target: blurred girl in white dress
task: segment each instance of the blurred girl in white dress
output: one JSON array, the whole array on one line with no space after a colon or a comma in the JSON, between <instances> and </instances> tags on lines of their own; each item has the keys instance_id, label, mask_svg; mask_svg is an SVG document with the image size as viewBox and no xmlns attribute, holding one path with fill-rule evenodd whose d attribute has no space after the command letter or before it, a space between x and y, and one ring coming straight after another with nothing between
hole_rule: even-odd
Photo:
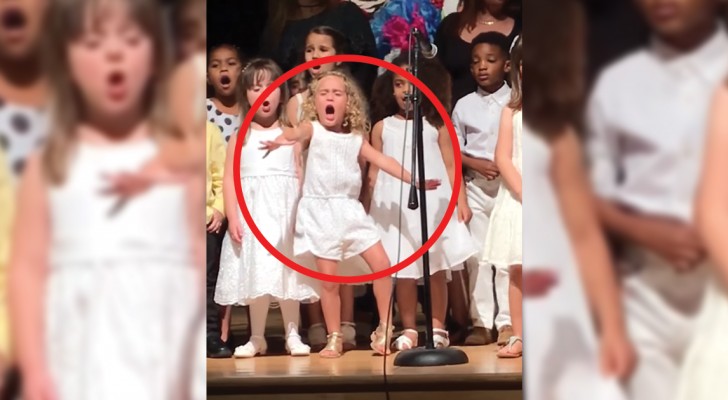
<instances>
[{"instance_id":1,"label":"blurred girl in white dress","mask_svg":"<svg viewBox=\"0 0 728 400\"><path fill-rule=\"evenodd\" d=\"M168 131L159 114L161 87L167 77L161 15L157 3L139 0L108 1L62 0L51 3L48 57L54 62L52 74L56 107L47 149L31 158L20 186L20 199L11 264L11 309L19 363L23 377L23 399L162 399L201 398L200 384L205 378L203 369L195 368L205 361L197 345L202 336L202 263L193 263L189 232L190 212L187 189L183 184L160 184L124 201L107 193L112 182L108 177L136 171L158 154L161 140Z\"/></svg>"},{"instance_id":2,"label":"blurred girl in white dress","mask_svg":"<svg viewBox=\"0 0 728 400\"><path fill-rule=\"evenodd\" d=\"M582 17L578 0L558 0L544 5L533 5L542 20L535 27L549 30L524 51L524 61L529 67L529 90L524 92L524 102L533 105L525 115L523 138L524 237L523 294L523 318L526 358L524 368L526 400L580 400L584 399L625 400L618 380L628 378L635 361L634 352L628 340L612 261L598 219L589 185L580 141L574 128L577 122L582 92L582 35L577 34L582 28ZM571 21L556 28L551 23L556 14L560 20Z\"/></svg>"}]
</instances>

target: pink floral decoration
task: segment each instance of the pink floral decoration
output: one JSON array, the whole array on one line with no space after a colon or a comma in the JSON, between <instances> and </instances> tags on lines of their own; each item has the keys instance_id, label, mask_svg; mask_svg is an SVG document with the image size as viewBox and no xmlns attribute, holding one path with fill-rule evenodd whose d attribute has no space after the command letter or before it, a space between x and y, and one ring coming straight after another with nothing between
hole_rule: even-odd
<instances>
[{"instance_id":1,"label":"pink floral decoration","mask_svg":"<svg viewBox=\"0 0 728 400\"><path fill-rule=\"evenodd\" d=\"M442 9L444 5L444 0L431 0L432 3L437 9L442 10Z\"/></svg>"},{"instance_id":2,"label":"pink floral decoration","mask_svg":"<svg viewBox=\"0 0 728 400\"><path fill-rule=\"evenodd\" d=\"M406 19L400 16L395 16L389 19L382 27L382 34L392 48L403 50L408 48L408 44L409 34L412 28L416 28L421 32L427 32L424 18L415 12L412 24L408 23Z\"/></svg>"}]
</instances>

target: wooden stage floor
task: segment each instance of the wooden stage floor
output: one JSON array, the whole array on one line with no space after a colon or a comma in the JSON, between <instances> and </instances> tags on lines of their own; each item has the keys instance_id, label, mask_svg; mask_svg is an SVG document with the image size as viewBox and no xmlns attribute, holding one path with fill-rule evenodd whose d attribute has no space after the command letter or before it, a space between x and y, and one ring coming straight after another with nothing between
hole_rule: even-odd
<instances>
[{"instance_id":1,"label":"wooden stage floor","mask_svg":"<svg viewBox=\"0 0 728 400\"><path fill-rule=\"evenodd\" d=\"M462 347L471 361L467 364L454 366L419 368L393 366L394 356L387 356L387 385L385 386L383 376L383 357L374 355L370 350L357 350L349 352L339 359L323 359L315 354L308 357L292 357L283 355L258 357L253 359L240 359L208 360L208 398L217 399L253 398L258 399L304 399L308 398L343 399L384 399L383 390L392 391L392 399L416 398L423 400L437 393L458 393L458 399L477 399L510 400L521 399L521 376L522 366L521 359L511 360L500 360L495 357L496 346Z\"/></svg>"},{"instance_id":2,"label":"wooden stage floor","mask_svg":"<svg viewBox=\"0 0 728 400\"><path fill-rule=\"evenodd\" d=\"M387 385L383 377L383 357L374 355L368 347L368 335L372 327L361 323L357 324L358 349L345 353L340 359L322 359L316 354L306 357L292 357L285 355L282 322L279 310L270 310L266 331L269 355L250 359L207 359L208 399L217 400L320 400L403 400L407 399L430 400L522 400L522 359L504 360L496 358L497 346L460 347L468 355L469 363L463 365L421 368L395 367L393 363L395 355L386 356ZM232 323L235 345L243 344L247 339L247 319L240 308L234 308ZM386 398L385 391L390 392L390 397Z\"/></svg>"}]
</instances>

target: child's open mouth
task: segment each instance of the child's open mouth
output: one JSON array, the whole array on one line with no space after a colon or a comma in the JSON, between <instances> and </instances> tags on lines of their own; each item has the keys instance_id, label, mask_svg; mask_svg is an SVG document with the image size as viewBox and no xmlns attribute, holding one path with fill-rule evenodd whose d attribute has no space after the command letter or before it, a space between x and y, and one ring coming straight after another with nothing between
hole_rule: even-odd
<instances>
[{"instance_id":1,"label":"child's open mouth","mask_svg":"<svg viewBox=\"0 0 728 400\"><path fill-rule=\"evenodd\" d=\"M125 75L120 71L113 71L108 77L109 90L108 92L110 97L114 100L119 100L123 99L126 95L125 79Z\"/></svg>"},{"instance_id":2,"label":"child's open mouth","mask_svg":"<svg viewBox=\"0 0 728 400\"><path fill-rule=\"evenodd\" d=\"M0 27L4 32L7 40L12 43L18 42L23 40L25 33L24 29L27 24L27 16L19 9L14 7L5 10L0 17Z\"/></svg>"},{"instance_id":3,"label":"child's open mouth","mask_svg":"<svg viewBox=\"0 0 728 400\"><path fill-rule=\"evenodd\" d=\"M320 65L311 68L312 73L317 74L321 72L321 70L322 66Z\"/></svg>"},{"instance_id":4,"label":"child's open mouth","mask_svg":"<svg viewBox=\"0 0 728 400\"><path fill-rule=\"evenodd\" d=\"M223 75L220 80L221 85L226 89L230 86L231 82L231 78L229 76L225 75Z\"/></svg>"},{"instance_id":5,"label":"child's open mouth","mask_svg":"<svg viewBox=\"0 0 728 400\"><path fill-rule=\"evenodd\" d=\"M7 10L3 13L0 21L4 29L11 30L19 30L25 27L27 19L24 13L20 10L16 8L12 8Z\"/></svg>"},{"instance_id":6,"label":"child's open mouth","mask_svg":"<svg viewBox=\"0 0 728 400\"><path fill-rule=\"evenodd\" d=\"M335 107L332 105L327 105L325 108L325 120L329 122L333 122L335 119Z\"/></svg>"},{"instance_id":7,"label":"child's open mouth","mask_svg":"<svg viewBox=\"0 0 728 400\"><path fill-rule=\"evenodd\" d=\"M265 113L267 113L271 111L271 105L270 101L266 100L267 101L264 101L261 107L261 110Z\"/></svg>"}]
</instances>

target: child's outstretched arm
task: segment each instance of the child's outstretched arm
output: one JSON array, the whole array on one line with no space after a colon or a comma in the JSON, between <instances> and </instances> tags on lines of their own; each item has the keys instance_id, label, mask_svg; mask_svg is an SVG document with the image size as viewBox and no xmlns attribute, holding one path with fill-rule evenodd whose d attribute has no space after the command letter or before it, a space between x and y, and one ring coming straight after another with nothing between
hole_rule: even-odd
<instances>
[{"instance_id":1,"label":"child's outstretched arm","mask_svg":"<svg viewBox=\"0 0 728 400\"><path fill-rule=\"evenodd\" d=\"M313 133L313 127L310 121L305 121L294 127L283 127L283 133L274 140L272 141L262 141L260 149L268 151L265 156L272 151L284 145L294 145L299 142L309 141Z\"/></svg>"},{"instance_id":2,"label":"child's outstretched arm","mask_svg":"<svg viewBox=\"0 0 728 400\"><path fill-rule=\"evenodd\" d=\"M634 352L629 342L623 315L617 281L607 244L599 220L595 197L590 188L580 144L575 132L570 129L554 142L551 173L565 224L571 241L582 280L589 303L596 312L601 334L601 365L604 373L622 378L628 377L634 367L635 359Z\"/></svg>"},{"instance_id":3,"label":"child's outstretched arm","mask_svg":"<svg viewBox=\"0 0 728 400\"><path fill-rule=\"evenodd\" d=\"M439 146L451 186L455 191L455 173L456 169L453 146L447 127L444 126L439 129L438 140ZM464 179L461 179L458 196L458 221L468 223L472 217L472 212L469 207L467 200L467 196L464 181Z\"/></svg>"},{"instance_id":4,"label":"child's outstretched arm","mask_svg":"<svg viewBox=\"0 0 728 400\"><path fill-rule=\"evenodd\" d=\"M513 191L518 200L522 201L522 178L516 169L513 163L513 126L512 122L513 114L513 108L505 107L501 114L498 136L495 153L495 161L504 182L509 189Z\"/></svg>"},{"instance_id":5,"label":"child's outstretched arm","mask_svg":"<svg viewBox=\"0 0 728 400\"><path fill-rule=\"evenodd\" d=\"M411 182L412 177L409 171L403 168L401 164L393 158L385 155L375 149L366 141L364 141L361 148L360 155L362 157L370 163L372 167L376 167L396 178L400 179L407 183ZM440 186L440 180L427 180L423 183L426 190L433 190Z\"/></svg>"}]
</instances>

